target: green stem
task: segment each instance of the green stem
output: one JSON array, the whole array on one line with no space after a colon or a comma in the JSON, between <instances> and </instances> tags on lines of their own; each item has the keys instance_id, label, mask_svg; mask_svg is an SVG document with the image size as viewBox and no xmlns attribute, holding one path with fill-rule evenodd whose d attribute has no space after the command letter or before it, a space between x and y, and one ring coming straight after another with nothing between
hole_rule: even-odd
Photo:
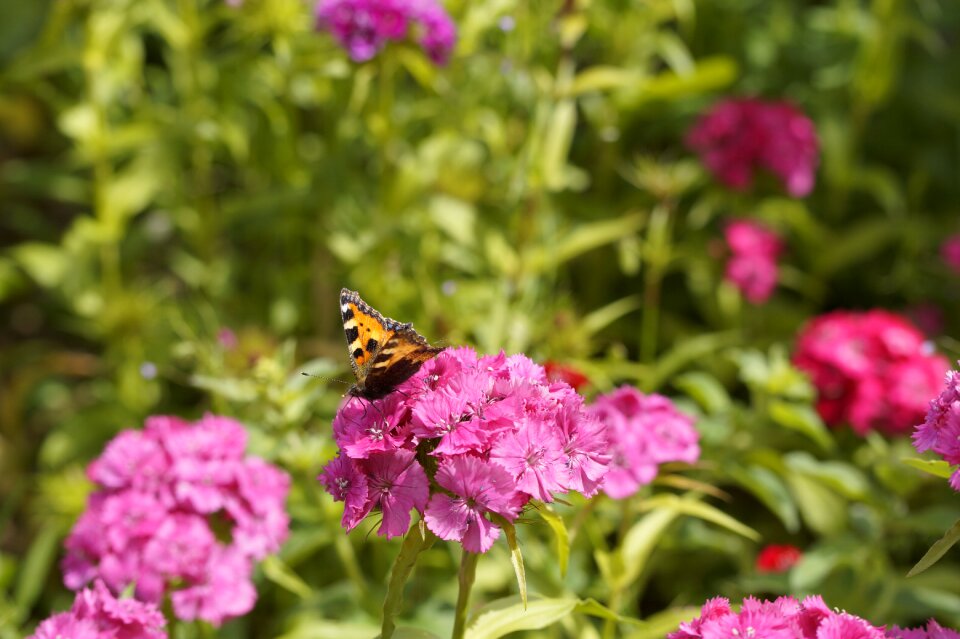
<instances>
[{"instance_id":1,"label":"green stem","mask_svg":"<svg viewBox=\"0 0 960 639\"><path fill-rule=\"evenodd\" d=\"M468 606L470 595L475 578L479 554L463 550L458 577L459 587L454 626L451 639L462 639L466 628Z\"/></svg>"},{"instance_id":2,"label":"green stem","mask_svg":"<svg viewBox=\"0 0 960 639\"><path fill-rule=\"evenodd\" d=\"M658 341L661 285L667 266L671 258L670 235L670 207L661 204L654 207L649 223L646 244L646 252L649 256L646 270L644 286L644 302L642 315L640 353L642 362L651 363L655 359Z\"/></svg>"},{"instance_id":3,"label":"green stem","mask_svg":"<svg viewBox=\"0 0 960 639\"><path fill-rule=\"evenodd\" d=\"M390 639L396 627L395 620L402 602L403 588L413 569L420 553L433 545L437 538L428 529L419 527L419 522L415 522L411 527L406 536L393 566L383 606L383 616L380 639Z\"/></svg>"}]
</instances>

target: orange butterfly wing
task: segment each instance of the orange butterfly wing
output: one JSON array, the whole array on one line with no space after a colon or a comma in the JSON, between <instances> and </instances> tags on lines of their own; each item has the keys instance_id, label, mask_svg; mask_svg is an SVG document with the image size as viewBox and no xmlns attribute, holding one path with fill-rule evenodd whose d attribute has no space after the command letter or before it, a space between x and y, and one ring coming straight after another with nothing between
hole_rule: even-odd
<instances>
[{"instance_id":1,"label":"orange butterfly wing","mask_svg":"<svg viewBox=\"0 0 960 639\"><path fill-rule=\"evenodd\" d=\"M363 301L356 292L343 288L340 294L340 307L349 354L357 382L348 392L352 395L372 400L382 397L393 391L395 387L417 372L422 364L444 349L430 346L426 339L417 333L409 323L401 323L385 317Z\"/></svg>"}]
</instances>

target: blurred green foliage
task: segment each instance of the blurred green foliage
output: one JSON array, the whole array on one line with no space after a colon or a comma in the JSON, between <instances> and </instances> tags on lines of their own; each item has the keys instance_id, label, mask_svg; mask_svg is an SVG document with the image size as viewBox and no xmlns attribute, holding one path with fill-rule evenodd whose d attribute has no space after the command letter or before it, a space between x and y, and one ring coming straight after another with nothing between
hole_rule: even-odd
<instances>
[{"instance_id":1,"label":"blurred green foliage","mask_svg":"<svg viewBox=\"0 0 960 639\"><path fill-rule=\"evenodd\" d=\"M908 442L828 432L811 407L813 390L784 354L802 321L829 308L938 306L947 321L938 347L956 357L960 288L936 256L939 240L956 230L960 192L960 5L949 0L454 0L446 4L459 25L459 43L449 66L435 69L417 48L394 46L367 64L353 65L328 35L314 31L311 7L302 0L246 0L236 8L216 0L6 0L0 8L0 200L0 638L18 637L71 600L57 571L60 543L86 502L83 468L111 436L157 412L194 416L206 410L238 416L251 428L251 449L293 473L293 535L279 557L260 566L258 608L219 631L223 637L371 637L376 635L385 575L399 544L339 530L340 511L313 479L335 450L328 427L345 386L299 375L349 376L335 299L340 286L352 287L388 315L412 322L435 343L472 345L571 363L592 379L588 394L625 382L677 396L700 417L704 462L692 472L666 473L637 500L557 506L570 532L568 573L561 575L550 525L519 526L534 609L515 629L560 620L530 636L661 636L708 596L822 592L829 603L881 623L913 623L935 614L944 624L960 624L960 574L951 556L910 580L905 573L955 519L956 497L943 483L900 462L913 454ZM715 186L683 144L684 131L706 106L726 94L791 98L815 120L823 149L817 188L807 201L790 200L766 183L744 195ZM752 308L722 281L721 220L746 214L763 220L788 238L780 288L769 304ZM424 555L408 590L405 624L448 633L456 591L456 551L439 546ZM476 606L517 593L507 547L499 544L479 563ZM752 566L759 542L795 542L806 554L786 575L759 575ZM619 622L589 597L625 616Z\"/></svg>"}]
</instances>

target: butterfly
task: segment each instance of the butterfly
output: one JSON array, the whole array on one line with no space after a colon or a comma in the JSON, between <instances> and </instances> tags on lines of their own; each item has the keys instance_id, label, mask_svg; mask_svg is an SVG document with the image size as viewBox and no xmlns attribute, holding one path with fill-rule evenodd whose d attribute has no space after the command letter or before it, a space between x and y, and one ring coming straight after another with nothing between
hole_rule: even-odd
<instances>
[{"instance_id":1,"label":"butterfly","mask_svg":"<svg viewBox=\"0 0 960 639\"><path fill-rule=\"evenodd\" d=\"M416 373L424 362L436 356L444 348L432 347L424 337L415 331L411 323L401 323L385 317L362 300L357 292L343 288L340 293L340 311L352 366L357 382L348 391L349 395L372 400L384 397L393 391L395 387Z\"/></svg>"}]
</instances>

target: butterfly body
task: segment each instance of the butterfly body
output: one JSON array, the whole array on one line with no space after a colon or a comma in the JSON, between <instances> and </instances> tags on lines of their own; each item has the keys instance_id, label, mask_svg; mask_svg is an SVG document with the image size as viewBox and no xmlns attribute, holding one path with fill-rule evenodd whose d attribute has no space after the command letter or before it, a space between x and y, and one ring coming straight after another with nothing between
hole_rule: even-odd
<instances>
[{"instance_id":1,"label":"butterfly body","mask_svg":"<svg viewBox=\"0 0 960 639\"><path fill-rule=\"evenodd\" d=\"M382 398L390 393L401 383L416 373L424 362L435 356L444 349L432 346L408 323L402 323L384 316L364 302L356 292L343 288L340 294L340 309L352 367L357 381L349 390L347 394L371 400Z\"/></svg>"}]
</instances>

